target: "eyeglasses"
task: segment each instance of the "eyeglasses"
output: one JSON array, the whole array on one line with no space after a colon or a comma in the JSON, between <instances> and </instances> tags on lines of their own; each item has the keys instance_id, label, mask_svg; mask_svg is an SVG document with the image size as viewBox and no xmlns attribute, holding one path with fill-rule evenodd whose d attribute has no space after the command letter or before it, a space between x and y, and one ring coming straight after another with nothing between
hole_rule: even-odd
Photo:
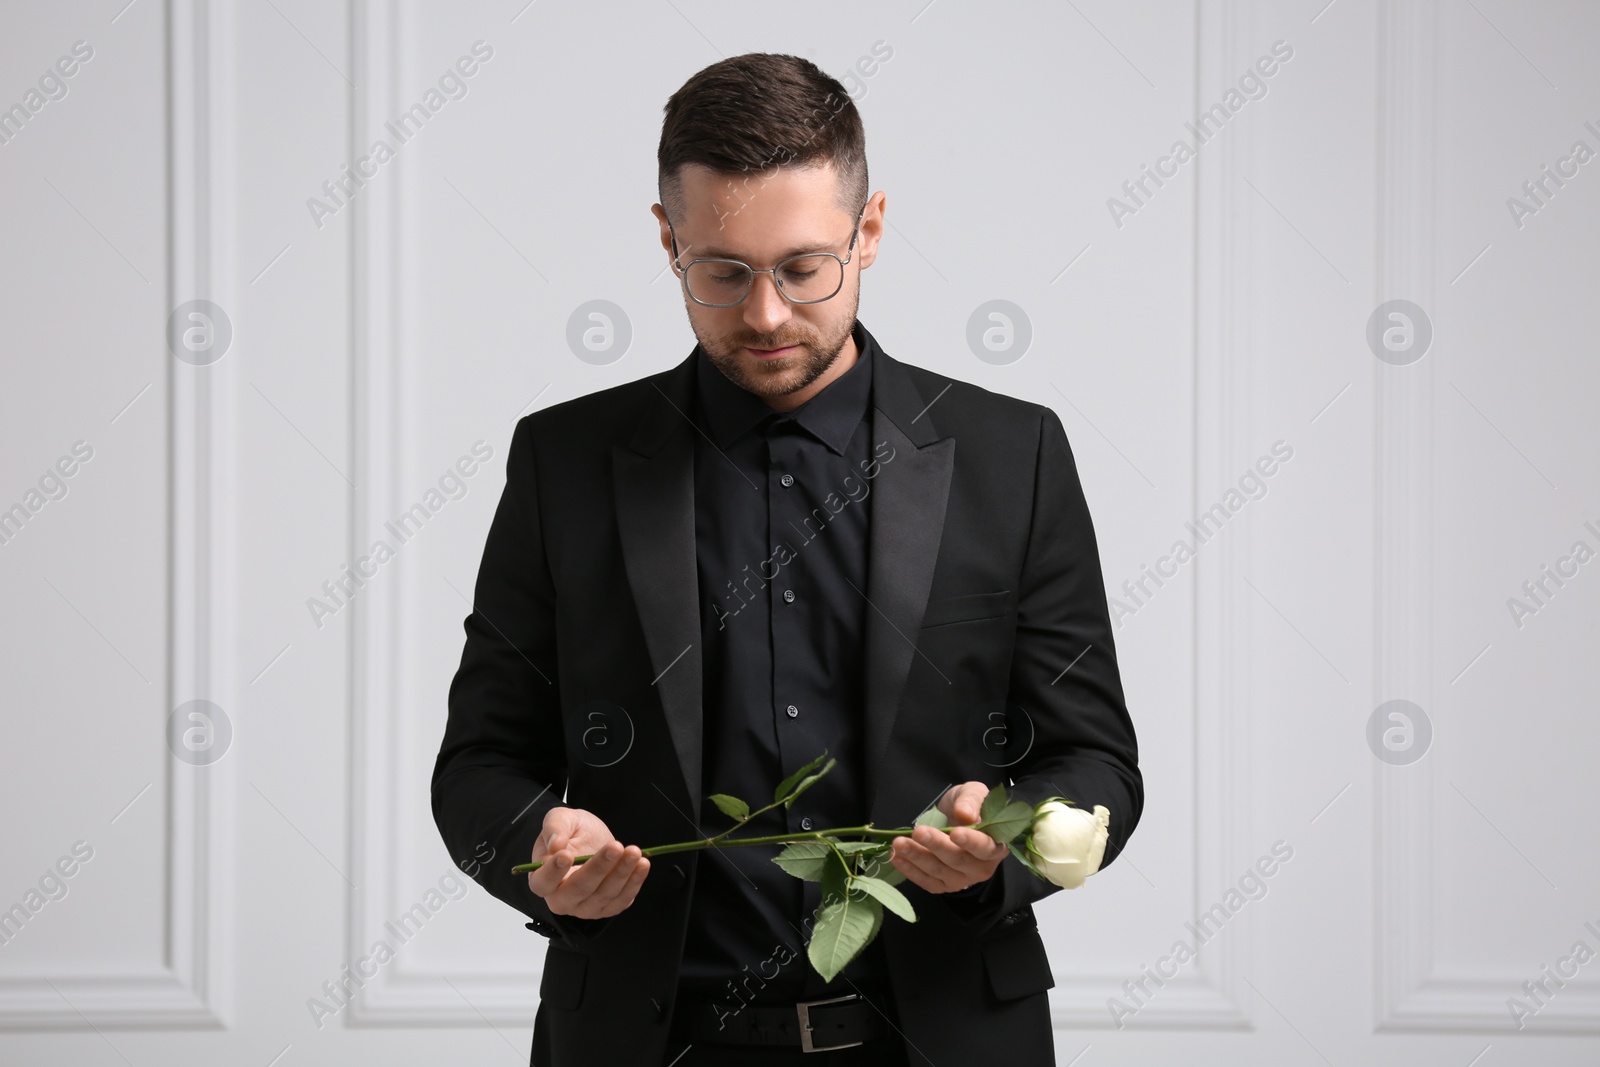
<instances>
[{"instance_id":1,"label":"eyeglasses","mask_svg":"<svg viewBox=\"0 0 1600 1067\"><path fill-rule=\"evenodd\" d=\"M721 308L737 306L744 301L752 287L755 274L771 273L777 289L788 302L796 304L820 303L834 297L842 287L845 266L850 263L866 206L857 217L845 258L829 252L807 253L790 257L768 269L756 270L740 260L728 258L697 258L681 268L677 264L679 255L675 235L669 220L674 270L682 276L688 296L702 306Z\"/></svg>"}]
</instances>

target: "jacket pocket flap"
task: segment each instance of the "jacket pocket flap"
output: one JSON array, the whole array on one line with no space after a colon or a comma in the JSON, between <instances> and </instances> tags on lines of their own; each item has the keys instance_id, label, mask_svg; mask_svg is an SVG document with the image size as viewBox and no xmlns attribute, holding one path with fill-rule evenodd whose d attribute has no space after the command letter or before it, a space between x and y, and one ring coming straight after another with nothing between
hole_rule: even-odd
<instances>
[{"instance_id":1,"label":"jacket pocket flap","mask_svg":"<svg viewBox=\"0 0 1600 1067\"><path fill-rule=\"evenodd\" d=\"M979 620L1002 616L1013 610L1014 593L1010 590L969 594L933 599L928 602L922 621L922 628L958 622Z\"/></svg>"},{"instance_id":2,"label":"jacket pocket flap","mask_svg":"<svg viewBox=\"0 0 1600 1067\"><path fill-rule=\"evenodd\" d=\"M990 930L982 939L981 950L991 988L997 998L1007 1000L1047 990L1055 985L1046 950L1035 923L1028 917L1018 922L1000 925Z\"/></svg>"},{"instance_id":3,"label":"jacket pocket flap","mask_svg":"<svg viewBox=\"0 0 1600 1067\"><path fill-rule=\"evenodd\" d=\"M588 960L587 955L561 947L557 942L547 944L545 962L539 990L540 1001L562 1009L575 1010L582 1001L584 981Z\"/></svg>"}]
</instances>

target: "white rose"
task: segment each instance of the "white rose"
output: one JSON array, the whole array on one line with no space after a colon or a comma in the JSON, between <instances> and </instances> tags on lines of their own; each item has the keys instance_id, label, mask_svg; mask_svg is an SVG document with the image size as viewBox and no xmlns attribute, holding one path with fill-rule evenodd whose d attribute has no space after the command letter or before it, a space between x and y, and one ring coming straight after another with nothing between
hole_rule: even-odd
<instances>
[{"instance_id":1,"label":"white rose","mask_svg":"<svg viewBox=\"0 0 1600 1067\"><path fill-rule=\"evenodd\" d=\"M1037 865L1052 883L1063 888L1076 888L1099 869L1108 835L1109 811L1104 805L1096 805L1092 813L1052 799L1038 806L1030 840L1030 849L1037 859Z\"/></svg>"}]
</instances>

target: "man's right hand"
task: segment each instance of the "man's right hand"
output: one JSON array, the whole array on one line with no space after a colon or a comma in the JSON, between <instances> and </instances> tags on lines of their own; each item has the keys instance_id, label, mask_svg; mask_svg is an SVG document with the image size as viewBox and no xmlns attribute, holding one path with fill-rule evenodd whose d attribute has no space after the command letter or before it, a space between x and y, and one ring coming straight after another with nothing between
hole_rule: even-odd
<instances>
[{"instance_id":1,"label":"man's right hand","mask_svg":"<svg viewBox=\"0 0 1600 1067\"><path fill-rule=\"evenodd\" d=\"M586 810L557 807L545 814L541 834L535 843L531 860L542 864L528 875L529 888L544 900L552 913L592 919L616 915L631 905L647 875L651 863L638 846L623 846L596 815ZM574 862L580 854L593 856L579 865Z\"/></svg>"}]
</instances>

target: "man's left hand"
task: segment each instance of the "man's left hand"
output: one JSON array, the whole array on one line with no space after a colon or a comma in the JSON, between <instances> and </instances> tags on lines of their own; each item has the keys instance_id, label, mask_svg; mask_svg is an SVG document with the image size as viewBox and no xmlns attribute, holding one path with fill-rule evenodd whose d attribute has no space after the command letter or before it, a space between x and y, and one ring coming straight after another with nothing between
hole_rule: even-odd
<instances>
[{"instance_id":1,"label":"man's left hand","mask_svg":"<svg viewBox=\"0 0 1600 1067\"><path fill-rule=\"evenodd\" d=\"M931 893L947 893L961 890L990 878L1008 853L1007 847L986 834L970 827L978 822L981 805L990 788L982 782L970 781L947 790L936 807L948 818L949 832L928 826L917 826L910 837L900 836L892 839L891 862L911 882Z\"/></svg>"}]
</instances>

